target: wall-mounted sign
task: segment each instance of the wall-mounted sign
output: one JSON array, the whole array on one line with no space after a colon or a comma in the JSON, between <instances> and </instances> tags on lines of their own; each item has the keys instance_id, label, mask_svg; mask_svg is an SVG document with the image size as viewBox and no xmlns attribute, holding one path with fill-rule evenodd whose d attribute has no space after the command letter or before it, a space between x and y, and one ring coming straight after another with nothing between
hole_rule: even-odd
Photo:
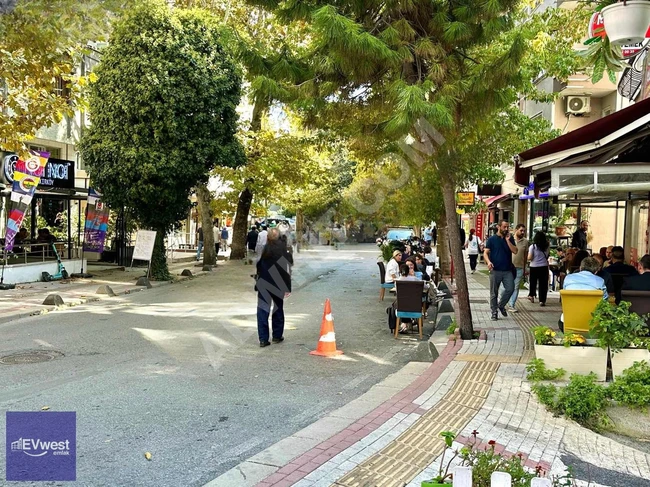
<instances>
[{"instance_id":1,"label":"wall-mounted sign","mask_svg":"<svg viewBox=\"0 0 650 487\"><path fill-rule=\"evenodd\" d=\"M500 184L496 185L492 184L483 184L482 186L478 186L477 194L480 196L497 196L502 194L502 187Z\"/></svg>"},{"instance_id":2,"label":"wall-mounted sign","mask_svg":"<svg viewBox=\"0 0 650 487\"><path fill-rule=\"evenodd\" d=\"M474 205L475 201L475 193L473 192L458 192L457 195L457 206L470 206Z\"/></svg>"},{"instance_id":3,"label":"wall-mounted sign","mask_svg":"<svg viewBox=\"0 0 650 487\"><path fill-rule=\"evenodd\" d=\"M43 174L39 183L39 188L55 188L70 189L74 188L75 177L74 170L74 162L70 161L50 158L47 163ZM3 153L2 160L2 169L1 174L4 184L13 184L13 175L19 158L16 154L10 153Z\"/></svg>"}]
</instances>

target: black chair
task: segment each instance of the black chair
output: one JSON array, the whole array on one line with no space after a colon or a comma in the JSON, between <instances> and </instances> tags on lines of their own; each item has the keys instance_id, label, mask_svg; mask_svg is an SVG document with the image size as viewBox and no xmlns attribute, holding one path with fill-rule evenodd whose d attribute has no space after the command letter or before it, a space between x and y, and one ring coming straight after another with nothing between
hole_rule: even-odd
<instances>
[{"instance_id":1,"label":"black chair","mask_svg":"<svg viewBox=\"0 0 650 487\"><path fill-rule=\"evenodd\" d=\"M631 302L630 311L642 316L650 313L650 291L622 290L621 293L621 300ZM650 324L647 320L646 323Z\"/></svg>"},{"instance_id":2,"label":"black chair","mask_svg":"<svg viewBox=\"0 0 650 487\"><path fill-rule=\"evenodd\" d=\"M377 264L379 268L380 280L380 301L383 301L386 288L387 289L391 289L395 283L385 283L385 276L386 272L384 262L380 261Z\"/></svg>"},{"instance_id":3,"label":"black chair","mask_svg":"<svg viewBox=\"0 0 650 487\"><path fill-rule=\"evenodd\" d=\"M615 293L615 304L619 304L621 300L621 292L625 279L630 275L619 273L610 273L614 285Z\"/></svg>"},{"instance_id":4,"label":"black chair","mask_svg":"<svg viewBox=\"0 0 650 487\"><path fill-rule=\"evenodd\" d=\"M395 283L396 287L397 301L396 315L397 321L395 329L395 338L397 338L402 318L418 319L419 336L421 340L423 337L423 321L424 311L423 300L424 282L411 280L397 280Z\"/></svg>"}]
</instances>

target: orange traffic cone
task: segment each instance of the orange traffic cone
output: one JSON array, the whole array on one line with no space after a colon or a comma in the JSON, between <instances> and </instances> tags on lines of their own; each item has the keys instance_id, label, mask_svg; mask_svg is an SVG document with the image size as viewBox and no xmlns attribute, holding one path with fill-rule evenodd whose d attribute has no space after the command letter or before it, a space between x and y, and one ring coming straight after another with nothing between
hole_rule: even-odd
<instances>
[{"instance_id":1,"label":"orange traffic cone","mask_svg":"<svg viewBox=\"0 0 650 487\"><path fill-rule=\"evenodd\" d=\"M326 356L333 356L343 354L343 352L336 349L336 344L334 326L331 311L330 299L327 299L325 303L323 316L321 325L320 338L317 345L317 349L309 353L313 355Z\"/></svg>"}]
</instances>

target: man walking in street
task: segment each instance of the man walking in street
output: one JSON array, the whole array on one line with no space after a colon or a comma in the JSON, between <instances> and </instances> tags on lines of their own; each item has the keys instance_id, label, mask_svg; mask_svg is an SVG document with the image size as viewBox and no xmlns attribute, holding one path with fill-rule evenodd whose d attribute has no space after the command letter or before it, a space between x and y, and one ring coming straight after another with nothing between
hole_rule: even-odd
<instances>
[{"instance_id":1,"label":"man walking in street","mask_svg":"<svg viewBox=\"0 0 650 487\"><path fill-rule=\"evenodd\" d=\"M587 250L587 246L588 242L587 241L588 221L584 220L580 223L580 228L573 233L571 247L576 248L580 250Z\"/></svg>"},{"instance_id":2,"label":"man walking in street","mask_svg":"<svg viewBox=\"0 0 650 487\"><path fill-rule=\"evenodd\" d=\"M196 261L200 261L200 256L203 248L204 242L204 235L202 226L199 226L197 230L196 236L197 238L197 246Z\"/></svg>"},{"instance_id":3,"label":"man walking in street","mask_svg":"<svg viewBox=\"0 0 650 487\"><path fill-rule=\"evenodd\" d=\"M511 297L514 290L514 281L512 259L512 255L518 254L518 249L514 240L510 232L508 220L502 220L499 225L498 232L487 240L484 252L484 259L490 272L490 294L491 318L494 321L498 320L498 310L503 316L507 316L506 305ZM504 286L504 290L499 300L498 292L501 284Z\"/></svg>"},{"instance_id":4,"label":"man walking in street","mask_svg":"<svg viewBox=\"0 0 650 487\"><path fill-rule=\"evenodd\" d=\"M291 291L291 277L289 269L293 262L293 258L282 239L278 230L274 228L268 231L268 241L257 263L257 273L258 277L255 287L258 293L257 314L258 335L261 348L271 344L269 340L269 325L268 321L271 314L271 306L273 303L273 311L271 320L272 326L272 343L279 343L283 341L284 321L283 303L285 298Z\"/></svg>"},{"instance_id":5,"label":"man walking in street","mask_svg":"<svg viewBox=\"0 0 650 487\"><path fill-rule=\"evenodd\" d=\"M437 226L434 226L431 231L432 243L435 248L437 244Z\"/></svg>"},{"instance_id":6,"label":"man walking in street","mask_svg":"<svg viewBox=\"0 0 650 487\"><path fill-rule=\"evenodd\" d=\"M515 227L515 241L518 252L512 256L512 263L517 271L514 280L514 290L509 302L508 310L512 312L518 312L515 306L518 298L520 285L524 275L525 275L526 259L528 252L529 241L525 238L526 226L520 223Z\"/></svg>"}]
</instances>

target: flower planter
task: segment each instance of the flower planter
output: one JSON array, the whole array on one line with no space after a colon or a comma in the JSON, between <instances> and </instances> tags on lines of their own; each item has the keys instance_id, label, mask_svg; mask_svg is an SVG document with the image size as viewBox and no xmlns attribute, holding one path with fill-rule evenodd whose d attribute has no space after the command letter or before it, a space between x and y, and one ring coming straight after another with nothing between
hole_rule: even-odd
<instances>
[{"instance_id":1,"label":"flower planter","mask_svg":"<svg viewBox=\"0 0 650 487\"><path fill-rule=\"evenodd\" d=\"M429 481L422 481L421 483L421 487L450 487L451 485L452 484L446 483L441 483Z\"/></svg>"},{"instance_id":2,"label":"flower planter","mask_svg":"<svg viewBox=\"0 0 650 487\"><path fill-rule=\"evenodd\" d=\"M632 0L625 2L620 2L603 8L601 12L603 19L605 31L612 45L620 46L642 42L645 38L646 33L650 24L650 2L645 0Z\"/></svg>"},{"instance_id":3,"label":"flower planter","mask_svg":"<svg viewBox=\"0 0 650 487\"><path fill-rule=\"evenodd\" d=\"M561 345L539 345L535 344L535 349L536 357L544 360L545 364L548 369L554 369L561 368L565 370L568 378L571 374L587 375L591 373L595 373L598 381L606 381L607 359L607 349L603 349L599 347L587 346L577 346L565 347Z\"/></svg>"},{"instance_id":4,"label":"flower planter","mask_svg":"<svg viewBox=\"0 0 650 487\"><path fill-rule=\"evenodd\" d=\"M566 234L567 227L563 225L559 225L555 227L555 232L556 236L562 236Z\"/></svg>"},{"instance_id":5,"label":"flower planter","mask_svg":"<svg viewBox=\"0 0 650 487\"><path fill-rule=\"evenodd\" d=\"M628 348L626 349L622 349L616 353L611 353L612 372L614 377L620 376L624 370L632 366L635 362L646 361L650 361L650 352L648 349L638 348Z\"/></svg>"}]
</instances>

